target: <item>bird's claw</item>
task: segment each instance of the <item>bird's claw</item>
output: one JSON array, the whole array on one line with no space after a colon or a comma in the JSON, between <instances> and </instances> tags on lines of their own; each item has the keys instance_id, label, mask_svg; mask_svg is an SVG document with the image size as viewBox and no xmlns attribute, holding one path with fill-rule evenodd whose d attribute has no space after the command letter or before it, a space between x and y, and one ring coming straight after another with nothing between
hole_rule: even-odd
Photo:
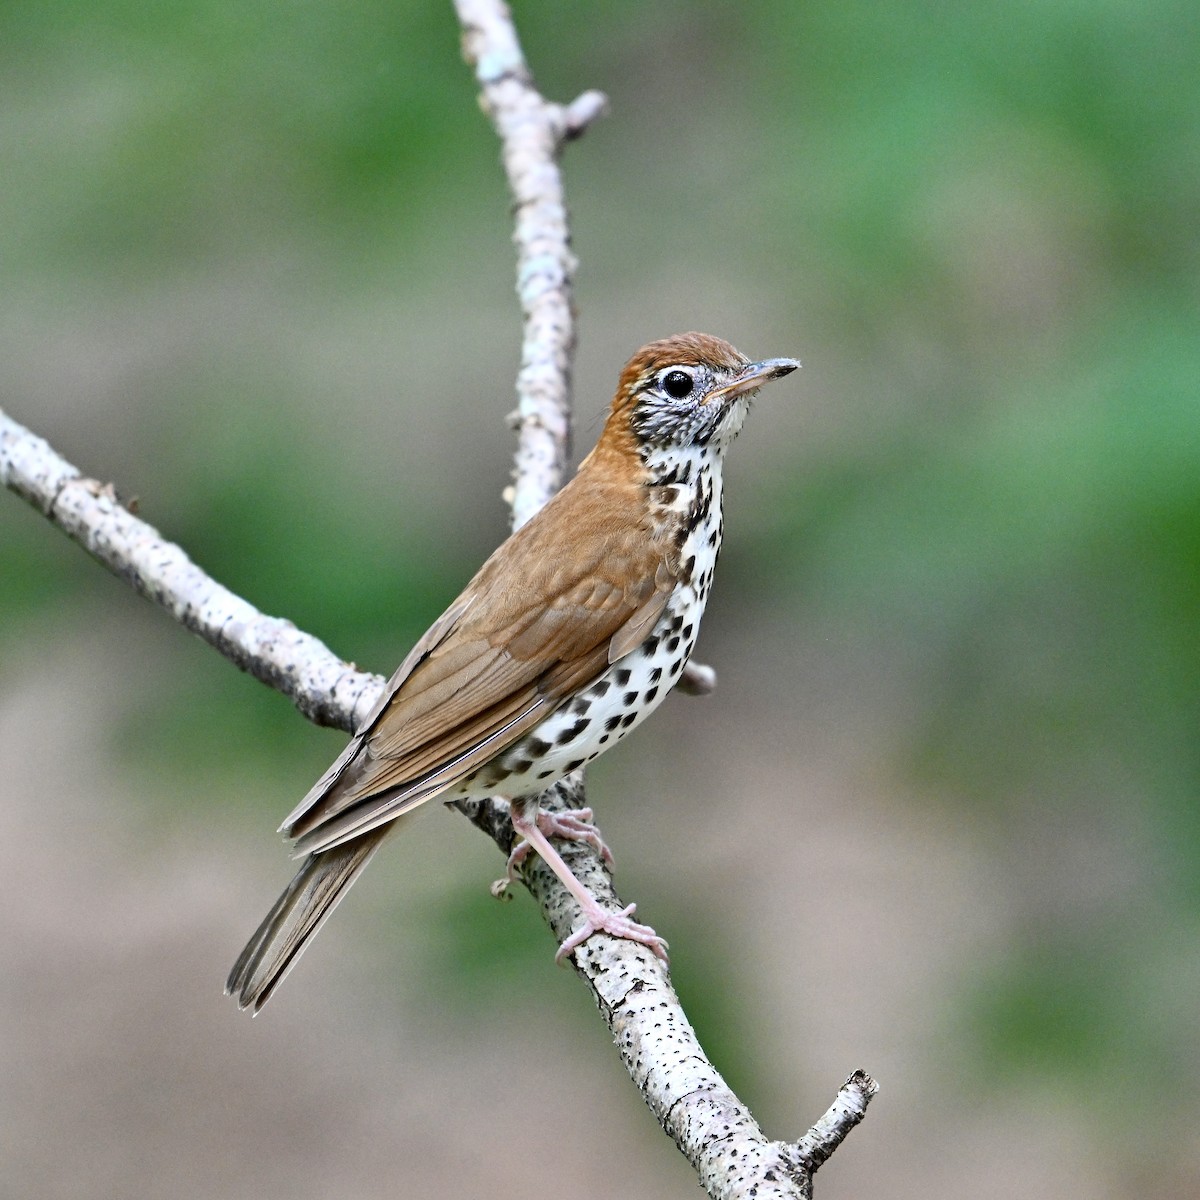
<instances>
[{"instance_id":1,"label":"bird's claw","mask_svg":"<svg viewBox=\"0 0 1200 1200\"><path fill-rule=\"evenodd\" d=\"M593 822L594 813L592 809L586 807L558 812L538 809L537 826L546 837L554 837L568 841L582 842L598 853L606 866L611 870L613 866L613 856ZM528 840L522 839L513 849L508 858L506 866L506 878L514 881L520 868L533 850Z\"/></svg>"},{"instance_id":2,"label":"bird's claw","mask_svg":"<svg viewBox=\"0 0 1200 1200\"><path fill-rule=\"evenodd\" d=\"M560 964L594 933L602 932L614 937L632 941L646 946L665 963L669 962L667 951L669 944L650 927L631 920L630 916L636 909L636 903L631 903L617 914L601 909L597 903L593 911L585 909L585 917L583 926L571 934L560 946L555 958L556 964Z\"/></svg>"}]
</instances>

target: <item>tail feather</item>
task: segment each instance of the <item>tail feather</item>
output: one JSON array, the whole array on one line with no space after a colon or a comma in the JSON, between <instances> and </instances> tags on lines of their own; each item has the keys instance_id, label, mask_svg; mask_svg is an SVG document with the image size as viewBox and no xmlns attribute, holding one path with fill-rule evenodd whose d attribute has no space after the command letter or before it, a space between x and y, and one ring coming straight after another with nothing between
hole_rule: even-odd
<instances>
[{"instance_id":1,"label":"tail feather","mask_svg":"<svg viewBox=\"0 0 1200 1200\"><path fill-rule=\"evenodd\" d=\"M225 992L236 997L239 1007L257 1013L270 997L315 934L371 858L394 825L389 824L322 852L310 854L240 954L226 982Z\"/></svg>"}]
</instances>

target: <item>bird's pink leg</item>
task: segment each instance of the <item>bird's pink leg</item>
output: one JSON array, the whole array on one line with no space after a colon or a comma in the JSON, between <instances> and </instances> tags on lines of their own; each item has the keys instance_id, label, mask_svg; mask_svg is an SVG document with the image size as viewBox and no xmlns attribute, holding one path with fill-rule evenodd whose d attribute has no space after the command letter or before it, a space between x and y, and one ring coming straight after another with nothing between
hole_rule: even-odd
<instances>
[{"instance_id":1,"label":"bird's pink leg","mask_svg":"<svg viewBox=\"0 0 1200 1200\"><path fill-rule=\"evenodd\" d=\"M514 801L510 808L514 829L527 845L526 856L530 850L536 851L559 878L583 910L585 924L561 943L555 961L559 963L596 931L647 945L663 962L667 961L667 943L650 927L629 919L637 905L631 904L617 914L602 908L554 848L541 827L540 814L531 821L525 814L524 808Z\"/></svg>"},{"instance_id":2,"label":"bird's pink leg","mask_svg":"<svg viewBox=\"0 0 1200 1200\"><path fill-rule=\"evenodd\" d=\"M557 837L564 840L583 842L599 854L606 866L612 869L614 863L612 854L593 822L594 811L590 808L572 809L556 813L538 808L536 821L538 829L548 838ZM534 848L523 835L506 860L508 879L516 879L517 871Z\"/></svg>"}]
</instances>

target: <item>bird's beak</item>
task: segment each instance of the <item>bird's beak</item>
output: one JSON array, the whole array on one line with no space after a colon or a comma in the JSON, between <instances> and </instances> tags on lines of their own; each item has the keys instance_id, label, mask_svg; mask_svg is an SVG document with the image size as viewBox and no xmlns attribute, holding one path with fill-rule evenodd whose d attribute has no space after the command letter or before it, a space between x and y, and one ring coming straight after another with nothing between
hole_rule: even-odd
<instances>
[{"instance_id":1,"label":"bird's beak","mask_svg":"<svg viewBox=\"0 0 1200 1200\"><path fill-rule=\"evenodd\" d=\"M748 364L740 370L731 382L711 394L709 398L723 403L760 387L765 383L786 375L799 368L801 364L798 360L787 358L774 358Z\"/></svg>"}]
</instances>

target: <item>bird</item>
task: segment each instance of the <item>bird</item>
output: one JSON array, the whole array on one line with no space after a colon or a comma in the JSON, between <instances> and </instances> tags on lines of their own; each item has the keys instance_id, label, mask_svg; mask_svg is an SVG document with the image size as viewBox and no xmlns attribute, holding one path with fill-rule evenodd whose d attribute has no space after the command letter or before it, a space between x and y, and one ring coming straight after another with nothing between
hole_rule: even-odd
<instances>
[{"instance_id":1,"label":"bird","mask_svg":"<svg viewBox=\"0 0 1200 1200\"><path fill-rule=\"evenodd\" d=\"M551 838L585 841L608 855L587 809L555 813L538 808L537 795L618 743L660 704L682 674L695 643L723 536L722 471L724 454L739 432L756 389L801 365L791 357L752 361L718 336L689 332L648 343L626 362L598 442L565 486L495 551L405 658L347 746L280 827L303 864L237 959L225 986L241 1007L258 1013L402 816L435 796L445 802L492 797L507 801L518 844L510 859L510 872L532 851L540 855L579 902L584 921L558 949L560 961L597 931L641 943L665 960L667 944L649 927L632 920L633 904L619 913L603 909L555 850Z\"/></svg>"}]
</instances>

